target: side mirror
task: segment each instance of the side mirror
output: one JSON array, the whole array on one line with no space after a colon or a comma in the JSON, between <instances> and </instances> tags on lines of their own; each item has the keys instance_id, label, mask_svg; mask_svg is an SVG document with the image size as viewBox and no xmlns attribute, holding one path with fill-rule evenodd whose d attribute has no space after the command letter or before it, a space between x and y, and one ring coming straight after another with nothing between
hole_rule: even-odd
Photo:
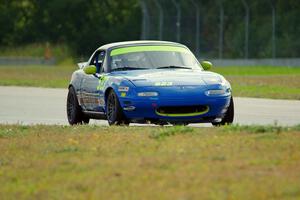
<instances>
[{"instance_id":1,"label":"side mirror","mask_svg":"<svg viewBox=\"0 0 300 200\"><path fill-rule=\"evenodd\" d=\"M212 68L213 64L211 62L207 61L201 61L200 63L204 70L208 70Z\"/></svg>"},{"instance_id":2,"label":"side mirror","mask_svg":"<svg viewBox=\"0 0 300 200\"><path fill-rule=\"evenodd\" d=\"M96 66L92 65L88 65L90 66L85 66L83 69L84 72L89 75L95 74L97 70L96 71Z\"/></svg>"}]
</instances>

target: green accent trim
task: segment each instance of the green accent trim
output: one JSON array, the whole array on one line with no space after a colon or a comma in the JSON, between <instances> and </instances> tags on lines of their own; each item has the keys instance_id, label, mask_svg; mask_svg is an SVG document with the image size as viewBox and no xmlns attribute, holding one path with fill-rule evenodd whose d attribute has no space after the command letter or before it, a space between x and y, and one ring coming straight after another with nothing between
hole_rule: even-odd
<instances>
[{"instance_id":1,"label":"green accent trim","mask_svg":"<svg viewBox=\"0 0 300 200\"><path fill-rule=\"evenodd\" d=\"M85 73L91 75L96 73L96 66L92 65L91 65L84 67L83 70Z\"/></svg>"},{"instance_id":2,"label":"green accent trim","mask_svg":"<svg viewBox=\"0 0 300 200\"><path fill-rule=\"evenodd\" d=\"M130 47L122 47L117 49L113 49L110 54L110 56L113 56L125 54L136 52L151 51L167 51L188 53L190 52L187 48L176 46L132 46Z\"/></svg>"},{"instance_id":3,"label":"green accent trim","mask_svg":"<svg viewBox=\"0 0 300 200\"><path fill-rule=\"evenodd\" d=\"M207 106L206 110L205 110L201 112L190 113L180 114L171 114L159 113L156 109L155 111L157 115L168 117L189 117L201 115L206 113L209 112L209 107Z\"/></svg>"},{"instance_id":4,"label":"green accent trim","mask_svg":"<svg viewBox=\"0 0 300 200\"><path fill-rule=\"evenodd\" d=\"M97 85L97 90L103 90L106 82L108 79L108 77L104 75L100 77L98 87Z\"/></svg>"}]
</instances>

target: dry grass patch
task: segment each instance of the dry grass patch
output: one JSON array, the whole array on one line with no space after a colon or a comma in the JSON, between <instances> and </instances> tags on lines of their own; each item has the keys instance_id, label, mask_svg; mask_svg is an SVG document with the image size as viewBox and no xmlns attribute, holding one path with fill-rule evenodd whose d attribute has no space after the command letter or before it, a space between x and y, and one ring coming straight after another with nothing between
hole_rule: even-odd
<instances>
[{"instance_id":1,"label":"dry grass patch","mask_svg":"<svg viewBox=\"0 0 300 200\"><path fill-rule=\"evenodd\" d=\"M0 125L0 196L6 199L169 199L296 199L300 197L300 126L289 128L273 126L238 126L214 128L166 127L113 127L91 126L34 126Z\"/></svg>"}]
</instances>

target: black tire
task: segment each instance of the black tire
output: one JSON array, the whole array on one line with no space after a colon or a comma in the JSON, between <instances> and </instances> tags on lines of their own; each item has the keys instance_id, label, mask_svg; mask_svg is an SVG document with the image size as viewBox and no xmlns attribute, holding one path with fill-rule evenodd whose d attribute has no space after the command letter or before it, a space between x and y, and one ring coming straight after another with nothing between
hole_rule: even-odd
<instances>
[{"instance_id":1,"label":"black tire","mask_svg":"<svg viewBox=\"0 0 300 200\"><path fill-rule=\"evenodd\" d=\"M107 95L106 108L106 114L109 125L129 125L129 123L127 119L126 119L124 115L121 107L117 96L113 90L110 90L108 96Z\"/></svg>"},{"instance_id":2,"label":"black tire","mask_svg":"<svg viewBox=\"0 0 300 200\"><path fill-rule=\"evenodd\" d=\"M68 95L67 98L67 113L68 121L70 125L83 124L81 123L88 124L89 122L89 118L85 117L79 104L77 98L75 90L72 86L69 89Z\"/></svg>"},{"instance_id":3,"label":"black tire","mask_svg":"<svg viewBox=\"0 0 300 200\"><path fill-rule=\"evenodd\" d=\"M233 123L234 117L234 102L232 97L231 96L230 103L230 104L224 116L220 122L212 122L212 125L216 126L229 125Z\"/></svg>"}]
</instances>

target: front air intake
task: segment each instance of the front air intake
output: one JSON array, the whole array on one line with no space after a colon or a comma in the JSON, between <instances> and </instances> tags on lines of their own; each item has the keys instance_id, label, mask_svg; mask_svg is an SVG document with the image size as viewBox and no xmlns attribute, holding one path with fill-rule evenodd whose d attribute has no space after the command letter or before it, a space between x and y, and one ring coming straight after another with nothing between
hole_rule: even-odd
<instances>
[{"instance_id":1,"label":"front air intake","mask_svg":"<svg viewBox=\"0 0 300 200\"><path fill-rule=\"evenodd\" d=\"M195 116L204 114L208 112L209 111L209 107L204 105L196 105L192 106L162 106L156 109L156 113L159 115L164 116L178 117L183 116Z\"/></svg>"}]
</instances>

